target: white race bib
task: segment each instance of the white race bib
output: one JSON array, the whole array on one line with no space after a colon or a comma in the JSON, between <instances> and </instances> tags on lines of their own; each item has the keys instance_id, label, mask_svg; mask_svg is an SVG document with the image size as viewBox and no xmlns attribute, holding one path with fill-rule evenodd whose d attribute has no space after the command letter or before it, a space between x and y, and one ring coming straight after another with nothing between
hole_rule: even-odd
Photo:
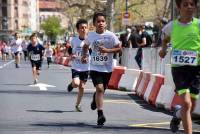
<instances>
[{"instance_id":1,"label":"white race bib","mask_svg":"<svg viewBox=\"0 0 200 134\"><path fill-rule=\"evenodd\" d=\"M96 53L92 53L91 59L91 63L94 65L104 65L108 64L109 60L108 59L108 55L106 53L102 53L98 52Z\"/></svg>"},{"instance_id":2,"label":"white race bib","mask_svg":"<svg viewBox=\"0 0 200 134\"><path fill-rule=\"evenodd\" d=\"M32 54L31 56L31 60L35 61L39 61L40 59L40 54Z\"/></svg>"},{"instance_id":3,"label":"white race bib","mask_svg":"<svg viewBox=\"0 0 200 134\"><path fill-rule=\"evenodd\" d=\"M180 50L173 50L172 52L172 56L171 61L173 65L188 65L197 66L198 64L198 52L196 51Z\"/></svg>"}]
</instances>

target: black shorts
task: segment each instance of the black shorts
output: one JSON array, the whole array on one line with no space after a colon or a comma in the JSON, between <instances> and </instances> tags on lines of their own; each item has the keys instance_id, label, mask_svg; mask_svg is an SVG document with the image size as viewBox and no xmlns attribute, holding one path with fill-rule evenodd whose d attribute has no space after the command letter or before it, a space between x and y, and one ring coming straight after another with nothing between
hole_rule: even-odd
<instances>
[{"instance_id":1,"label":"black shorts","mask_svg":"<svg viewBox=\"0 0 200 134\"><path fill-rule=\"evenodd\" d=\"M18 51L13 54L16 56L21 53Z\"/></svg>"},{"instance_id":2,"label":"black shorts","mask_svg":"<svg viewBox=\"0 0 200 134\"><path fill-rule=\"evenodd\" d=\"M52 62L52 58L51 57L47 57L47 62L51 62L50 63Z\"/></svg>"},{"instance_id":3,"label":"black shorts","mask_svg":"<svg viewBox=\"0 0 200 134\"><path fill-rule=\"evenodd\" d=\"M73 78L77 78L77 77L82 81L87 82L89 72L88 74L88 71L78 71L74 69L70 70L72 71L72 80Z\"/></svg>"},{"instance_id":4,"label":"black shorts","mask_svg":"<svg viewBox=\"0 0 200 134\"><path fill-rule=\"evenodd\" d=\"M10 54L8 52L4 52L2 53L8 56Z\"/></svg>"},{"instance_id":5,"label":"black shorts","mask_svg":"<svg viewBox=\"0 0 200 134\"><path fill-rule=\"evenodd\" d=\"M36 67L36 70L40 70L42 65L42 61L35 61L31 60L32 69L34 67Z\"/></svg>"},{"instance_id":6,"label":"black shorts","mask_svg":"<svg viewBox=\"0 0 200 134\"><path fill-rule=\"evenodd\" d=\"M90 71L90 75L94 86L96 87L97 84L103 84L104 88L104 90L107 88L109 81L111 77L112 72L106 73L108 72L100 72L94 71Z\"/></svg>"},{"instance_id":7,"label":"black shorts","mask_svg":"<svg viewBox=\"0 0 200 134\"><path fill-rule=\"evenodd\" d=\"M199 95L200 85L200 66L181 66L179 67L172 67L172 74L174 82L176 87L175 91L180 95L187 92L190 92L192 98L197 99L198 99Z\"/></svg>"},{"instance_id":8,"label":"black shorts","mask_svg":"<svg viewBox=\"0 0 200 134\"><path fill-rule=\"evenodd\" d=\"M28 51L24 50L23 49L24 56L28 56Z\"/></svg>"}]
</instances>

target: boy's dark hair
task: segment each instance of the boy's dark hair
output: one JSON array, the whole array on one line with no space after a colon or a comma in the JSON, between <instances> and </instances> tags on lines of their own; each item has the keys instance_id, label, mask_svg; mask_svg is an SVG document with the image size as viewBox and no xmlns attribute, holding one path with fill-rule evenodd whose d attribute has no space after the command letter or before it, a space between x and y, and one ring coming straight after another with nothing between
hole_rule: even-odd
<instances>
[{"instance_id":1,"label":"boy's dark hair","mask_svg":"<svg viewBox=\"0 0 200 134\"><path fill-rule=\"evenodd\" d=\"M79 19L76 24L76 28L79 29L79 25L82 24L88 24L87 20L83 19Z\"/></svg>"},{"instance_id":2,"label":"boy's dark hair","mask_svg":"<svg viewBox=\"0 0 200 134\"><path fill-rule=\"evenodd\" d=\"M17 32L13 35L16 37L19 33Z\"/></svg>"},{"instance_id":3,"label":"boy's dark hair","mask_svg":"<svg viewBox=\"0 0 200 134\"><path fill-rule=\"evenodd\" d=\"M103 16L106 20L106 14L103 12L95 12L93 16L93 24L95 24L95 22L98 17L99 16Z\"/></svg>"},{"instance_id":4,"label":"boy's dark hair","mask_svg":"<svg viewBox=\"0 0 200 134\"><path fill-rule=\"evenodd\" d=\"M37 34L36 33L32 33L31 37L30 35L30 41L33 37L37 37Z\"/></svg>"},{"instance_id":5,"label":"boy's dark hair","mask_svg":"<svg viewBox=\"0 0 200 134\"><path fill-rule=\"evenodd\" d=\"M175 0L177 7L180 7L183 0ZM195 5L196 6L197 6L198 0L193 0L193 1Z\"/></svg>"}]
</instances>

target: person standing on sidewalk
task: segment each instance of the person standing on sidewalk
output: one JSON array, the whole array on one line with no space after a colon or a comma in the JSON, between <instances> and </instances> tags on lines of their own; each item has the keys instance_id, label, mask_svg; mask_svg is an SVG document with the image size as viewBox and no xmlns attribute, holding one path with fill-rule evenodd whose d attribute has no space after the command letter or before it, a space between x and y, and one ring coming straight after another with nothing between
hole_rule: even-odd
<instances>
[{"instance_id":1,"label":"person standing on sidewalk","mask_svg":"<svg viewBox=\"0 0 200 134\"><path fill-rule=\"evenodd\" d=\"M180 13L180 17L170 22L163 28L162 33L163 33L162 48L159 53L160 57L164 58L167 52L167 44L170 43L172 44L172 74L175 85L175 89L176 93L181 97L182 102L181 106L177 105L175 108L173 117L170 123L170 127L172 132L178 131L181 120L182 122L185 134L192 134L192 121L191 114L195 108L196 104L196 100L199 98L200 82L200 20L193 17L194 12L197 6L198 0L176 0L176 4L179 12Z\"/></svg>"},{"instance_id":2,"label":"person standing on sidewalk","mask_svg":"<svg viewBox=\"0 0 200 134\"><path fill-rule=\"evenodd\" d=\"M113 68L112 67L113 54L121 51L121 47L120 42L118 38L113 32L106 30L106 15L102 12L95 12L93 18L93 24L96 28L96 32L89 32L87 37L85 41L85 44L83 48L84 49L84 53L82 58L82 62L87 62L88 58L88 54L89 48L91 49L90 60L90 75L93 83L96 89L96 93L94 93L93 98L91 105L91 109L94 110L97 108L98 117L97 120L97 125L104 125L106 119L103 113L103 102L105 89L106 89L112 73Z\"/></svg>"},{"instance_id":3,"label":"person standing on sidewalk","mask_svg":"<svg viewBox=\"0 0 200 134\"><path fill-rule=\"evenodd\" d=\"M38 42L37 36L34 32L30 37L31 42L28 46L27 48L30 61L31 61L32 68L32 72L34 80L34 84L37 84L38 80L38 79L40 72L39 72L41 68L43 56L45 48L40 44Z\"/></svg>"},{"instance_id":4,"label":"person standing on sidewalk","mask_svg":"<svg viewBox=\"0 0 200 134\"><path fill-rule=\"evenodd\" d=\"M89 63L84 64L81 62L82 52L82 48L84 44L84 41L86 37L88 30L88 23L85 19L81 19L77 21L76 26L77 30L79 35L75 37L73 37L70 44L71 44L71 48L67 49L70 50L67 52L71 55L72 59L72 65L71 63L72 72L72 81L68 86L67 90L70 92L74 89L72 88L77 88L78 86L78 92L77 99L75 107L77 112L82 112L81 105L80 106L81 101L84 91L85 85L87 81L88 77Z\"/></svg>"}]
</instances>

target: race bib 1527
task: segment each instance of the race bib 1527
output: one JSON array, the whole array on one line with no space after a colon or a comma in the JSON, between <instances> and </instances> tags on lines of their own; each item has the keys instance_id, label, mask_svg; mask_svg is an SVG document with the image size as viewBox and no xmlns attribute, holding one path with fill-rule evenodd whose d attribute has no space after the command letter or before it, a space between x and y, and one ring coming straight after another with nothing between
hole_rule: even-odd
<instances>
[{"instance_id":1,"label":"race bib 1527","mask_svg":"<svg viewBox=\"0 0 200 134\"><path fill-rule=\"evenodd\" d=\"M180 50L173 50L172 53L172 57L171 61L173 65L188 65L197 66L198 64L198 52L196 51Z\"/></svg>"}]
</instances>

